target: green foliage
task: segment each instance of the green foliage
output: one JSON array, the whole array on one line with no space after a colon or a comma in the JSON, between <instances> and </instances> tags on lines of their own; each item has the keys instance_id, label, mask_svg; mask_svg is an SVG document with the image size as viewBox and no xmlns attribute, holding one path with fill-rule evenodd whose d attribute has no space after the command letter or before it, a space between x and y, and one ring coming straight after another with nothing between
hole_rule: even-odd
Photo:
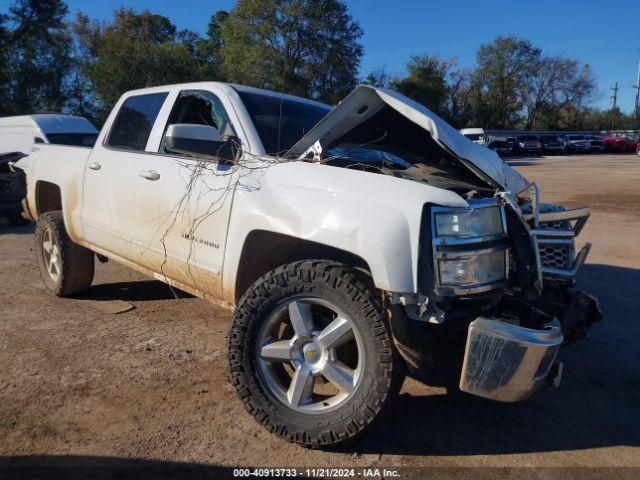
<instances>
[{"instance_id":1,"label":"green foliage","mask_svg":"<svg viewBox=\"0 0 640 480\"><path fill-rule=\"evenodd\" d=\"M0 115L27 113L45 110L61 110L73 93L69 78L75 65L72 53L72 38L65 25L64 18L67 13L67 6L60 0L17 0L10 6L8 14L0 17Z\"/></svg>"},{"instance_id":2,"label":"green foliage","mask_svg":"<svg viewBox=\"0 0 640 480\"><path fill-rule=\"evenodd\" d=\"M98 22L79 12L71 25L64 22L68 10L63 0L13 0L7 12L0 15L0 115L27 113L46 110L70 112L86 116L99 126L121 94L128 90L157 85L204 80L231 81L334 103L338 102L355 87L363 48L360 42L362 31L342 0L239 0L230 12L220 10L212 13L204 38L189 30L178 30L169 18L145 10L139 13L124 7L115 10L112 22ZM457 69L454 61L431 55L417 55L408 60L406 74L392 78L383 67L372 72L362 80L371 85L395 89L429 108L457 127L480 126L489 129L608 129L613 119L614 128L633 128L636 120L633 114L589 108L595 89L595 77L591 68L572 59L547 55L527 41L514 36L500 37L478 47L474 69Z\"/></svg>"},{"instance_id":3,"label":"green foliage","mask_svg":"<svg viewBox=\"0 0 640 480\"><path fill-rule=\"evenodd\" d=\"M441 61L438 57L426 55L412 56L407 65L408 75L403 78L397 78L391 81L390 87L409 97L430 109L441 116L446 116L445 108L446 108L447 89L446 78L451 63Z\"/></svg>"},{"instance_id":4,"label":"green foliage","mask_svg":"<svg viewBox=\"0 0 640 480\"><path fill-rule=\"evenodd\" d=\"M363 49L358 42L362 34L362 30L349 14L346 5L338 0L239 0L236 6L222 23L220 48L223 74L231 81L334 103L338 101L356 85L358 68Z\"/></svg>"},{"instance_id":5,"label":"green foliage","mask_svg":"<svg viewBox=\"0 0 640 480\"><path fill-rule=\"evenodd\" d=\"M90 20L86 15L79 13L73 26L82 52L82 70L86 78L90 81L101 104L110 108L124 92L132 89L197 80L201 77L200 65L193 53L197 40L191 32L178 32L175 26L164 16L153 14L147 10L137 14L133 10L122 7L114 12L114 20L112 24L106 25Z\"/></svg>"}]
</instances>

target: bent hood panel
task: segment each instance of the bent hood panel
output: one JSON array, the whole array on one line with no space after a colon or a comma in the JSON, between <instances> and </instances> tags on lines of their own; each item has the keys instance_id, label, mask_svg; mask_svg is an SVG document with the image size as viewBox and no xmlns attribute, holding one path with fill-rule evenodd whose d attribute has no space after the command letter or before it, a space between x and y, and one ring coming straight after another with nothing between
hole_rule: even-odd
<instances>
[{"instance_id":1,"label":"bent hood panel","mask_svg":"<svg viewBox=\"0 0 640 480\"><path fill-rule=\"evenodd\" d=\"M385 89L362 85L353 91L299 141L291 149L287 155L301 156L318 141L323 148L341 137L347 132L366 120L382 108L388 106L418 125L428 132L438 145L456 157L479 177L487 176L495 183L504 188L505 182L503 163L497 154L491 150L472 142L427 108L397 92Z\"/></svg>"}]
</instances>

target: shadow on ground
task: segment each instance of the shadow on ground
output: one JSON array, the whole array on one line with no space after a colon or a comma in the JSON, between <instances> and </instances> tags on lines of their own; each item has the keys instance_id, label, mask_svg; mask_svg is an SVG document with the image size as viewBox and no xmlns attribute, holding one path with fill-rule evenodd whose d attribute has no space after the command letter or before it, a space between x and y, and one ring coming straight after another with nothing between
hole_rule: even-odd
<instances>
[{"instance_id":1,"label":"shadow on ground","mask_svg":"<svg viewBox=\"0 0 640 480\"><path fill-rule=\"evenodd\" d=\"M162 282L154 280L142 280L140 281L118 282L93 285L90 289L74 297L79 300L108 301L119 300L128 302L162 300L167 300L177 298L193 298L191 294L172 287Z\"/></svg>"},{"instance_id":2,"label":"shadow on ground","mask_svg":"<svg viewBox=\"0 0 640 480\"><path fill-rule=\"evenodd\" d=\"M559 353L565 367L563 382L557 391L544 390L524 403L502 404L464 394L415 396L403 394L388 415L371 431L354 445L344 449L345 453L354 449L361 453L409 455L486 455L576 450L624 445L640 447L640 363L637 356L640 351L640 270L609 266L588 264L580 271L579 288L593 292L599 298L605 319L592 327L589 338L569 345Z\"/></svg>"},{"instance_id":3,"label":"shadow on ground","mask_svg":"<svg viewBox=\"0 0 640 480\"><path fill-rule=\"evenodd\" d=\"M174 480L187 478L192 479L222 479L233 478L233 468L229 467L190 463L108 457L78 456L21 456L19 457L0 457L0 479L20 480L34 479L61 480L91 479L96 480L133 478L139 479Z\"/></svg>"},{"instance_id":4,"label":"shadow on ground","mask_svg":"<svg viewBox=\"0 0 640 480\"><path fill-rule=\"evenodd\" d=\"M0 218L0 235L7 234L33 234L35 230L35 223L30 222L24 225L18 226L12 226L7 223L4 219Z\"/></svg>"}]
</instances>

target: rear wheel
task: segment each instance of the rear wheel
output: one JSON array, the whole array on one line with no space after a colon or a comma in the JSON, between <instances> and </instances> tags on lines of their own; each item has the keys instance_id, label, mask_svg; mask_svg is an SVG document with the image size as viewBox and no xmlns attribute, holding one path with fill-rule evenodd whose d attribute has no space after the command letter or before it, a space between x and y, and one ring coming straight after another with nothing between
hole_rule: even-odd
<instances>
[{"instance_id":1,"label":"rear wheel","mask_svg":"<svg viewBox=\"0 0 640 480\"><path fill-rule=\"evenodd\" d=\"M272 432L290 441L309 446L327 446L355 437L374 421L397 395L404 378L403 364L394 350L386 315L376 295L361 274L340 263L317 260L297 262L278 268L259 279L239 301L229 335L229 359L230 379L248 411Z\"/></svg>"},{"instance_id":2,"label":"rear wheel","mask_svg":"<svg viewBox=\"0 0 640 480\"><path fill-rule=\"evenodd\" d=\"M36 228L36 253L38 265L45 285L50 292L57 296L66 296L81 292L89 288L92 282L94 273L94 256L93 252L71 241L64 226L62 211L52 211L39 216Z\"/></svg>"}]
</instances>

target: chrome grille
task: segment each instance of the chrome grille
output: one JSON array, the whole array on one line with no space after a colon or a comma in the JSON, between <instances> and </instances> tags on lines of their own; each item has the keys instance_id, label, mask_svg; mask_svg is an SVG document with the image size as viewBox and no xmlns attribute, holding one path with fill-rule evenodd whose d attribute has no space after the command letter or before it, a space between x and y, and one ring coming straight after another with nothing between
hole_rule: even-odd
<instances>
[{"instance_id":1,"label":"chrome grille","mask_svg":"<svg viewBox=\"0 0 640 480\"><path fill-rule=\"evenodd\" d=\"M543 267L548 267L560 269L567 269L571 268L571 253L572 249L570 244L558 245L541 244L539 250L541 263Z\"/></svg>"}]
</instances>

